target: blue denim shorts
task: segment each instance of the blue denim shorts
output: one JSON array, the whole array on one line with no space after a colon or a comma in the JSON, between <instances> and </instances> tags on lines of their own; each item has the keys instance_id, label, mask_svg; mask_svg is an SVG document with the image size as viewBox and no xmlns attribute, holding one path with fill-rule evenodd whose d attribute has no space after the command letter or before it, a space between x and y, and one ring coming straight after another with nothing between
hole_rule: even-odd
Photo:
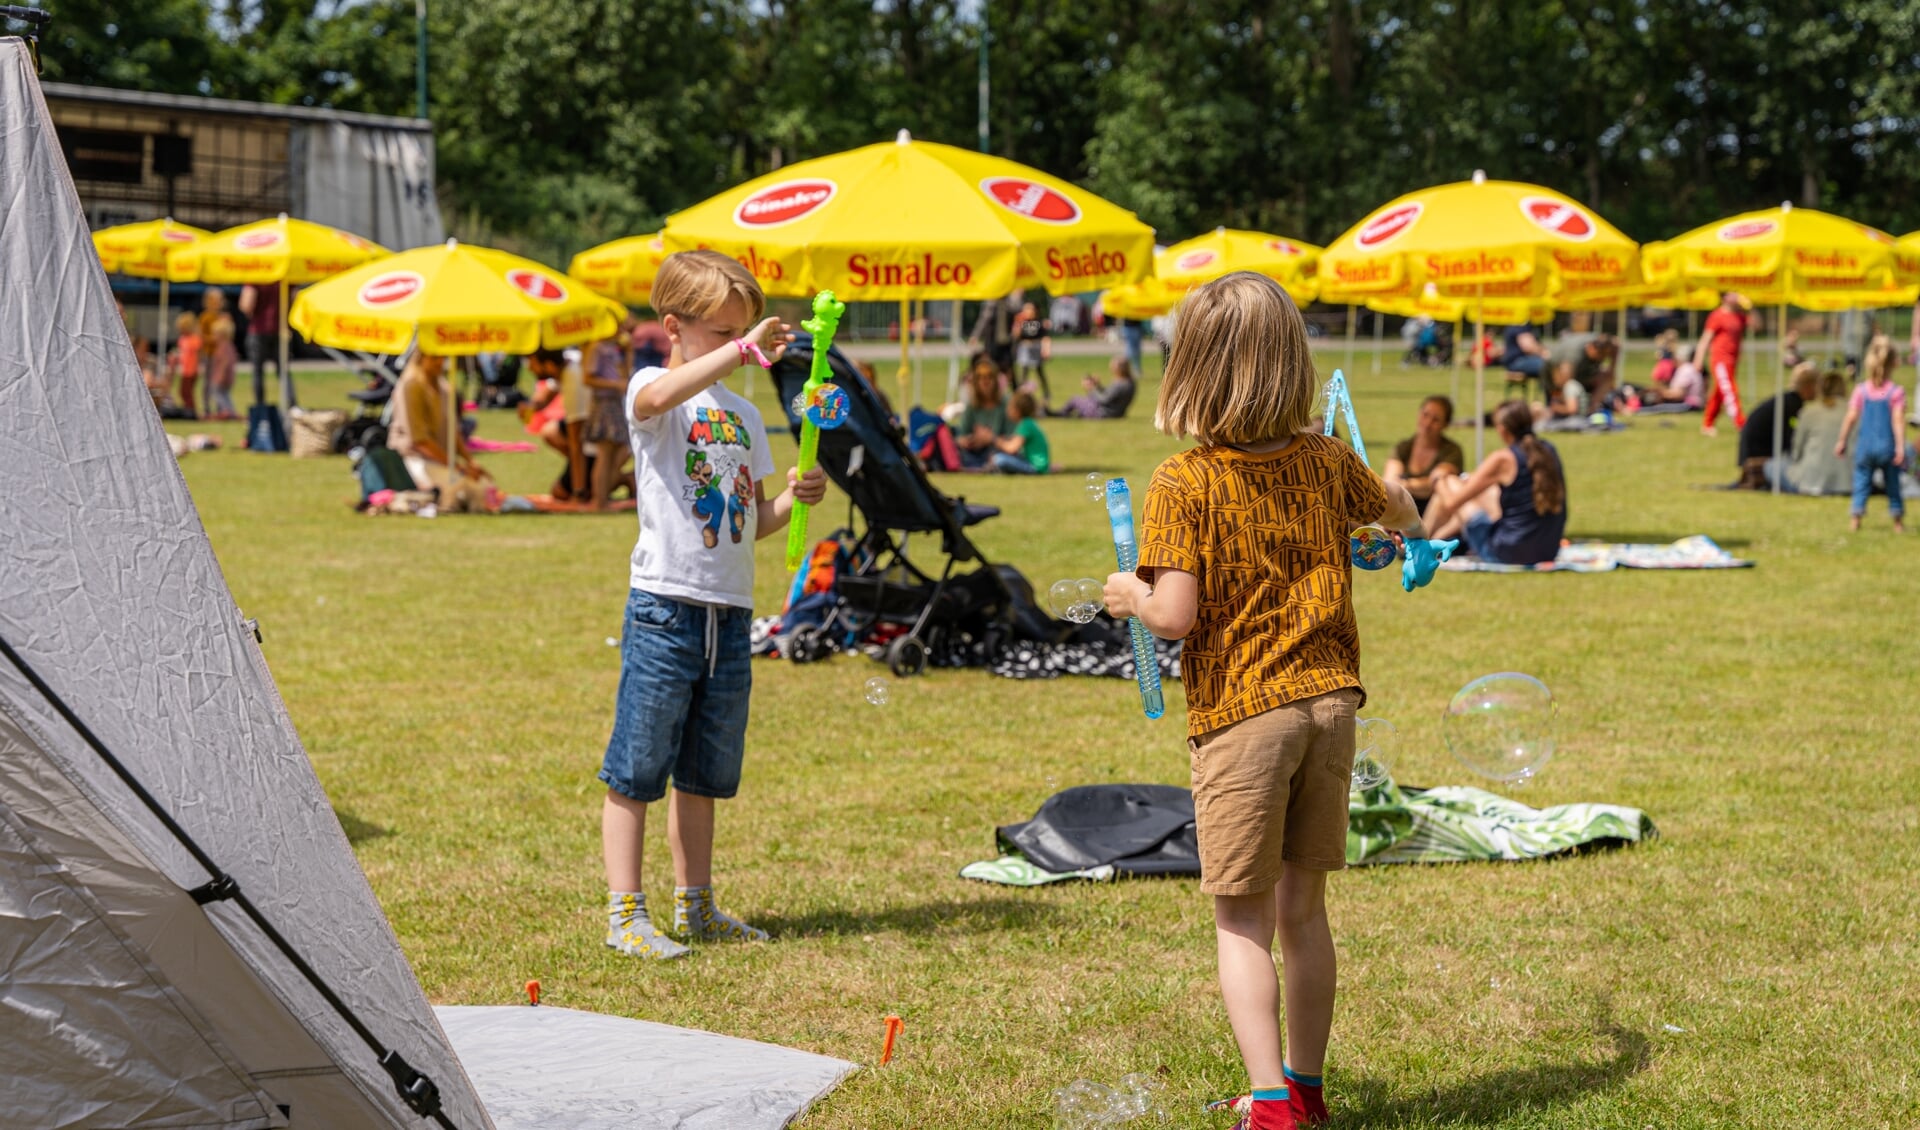
<instances>
[{"instance_id":1,"label":"blue denim shorts","mask_svg":"<svg viewBox=\"0 0 1920 1130\"><path fill-rule=\"evenodd\" d=\"M1497 562L1498 558L1493 548L1492 537L1496 523L1484 513L1476 511L1464 524L1463 533L1473 556L1484 561Z\"/></svg>"},{"instance_id":2,"label":"blue denim shorts","mask_svg":"<svg viewBox=\"0 0 1920 1130\"><path fill-rule=\"evenodd\" d=\"M737 794L744 755L751 683L748 609L690 604L633 588L627 603L622 645L622 665L613 730L598 778L616 792L647 804L664 798L669 783L685 794L724 799Z\"/></svg>"}]
</instances>

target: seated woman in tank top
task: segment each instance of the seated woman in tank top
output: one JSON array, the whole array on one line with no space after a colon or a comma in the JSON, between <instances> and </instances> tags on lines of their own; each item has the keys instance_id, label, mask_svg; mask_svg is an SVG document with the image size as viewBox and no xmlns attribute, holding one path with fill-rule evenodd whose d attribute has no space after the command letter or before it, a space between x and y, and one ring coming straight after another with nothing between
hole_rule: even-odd
<instances>
[{"instance_id":1,"label":"seated woman in tank top","mask_svg":"<svg viewBox=\"0 0 1920 1130\"><path fill-rule=\"evenodd\" d=\"M1561 463L1555 447L1534 435L1532 414L1526 402L1510 401L1494 413L1494 423L1504 446L1492 452L1469 475L1435 481L1433 498L1425 513L1425 523L1435 539L1463 537L1476 557L1501 564L1536 565L1554 561L1564 535L1567 515L1567 491Z\"/></svg>"}]
</instances>

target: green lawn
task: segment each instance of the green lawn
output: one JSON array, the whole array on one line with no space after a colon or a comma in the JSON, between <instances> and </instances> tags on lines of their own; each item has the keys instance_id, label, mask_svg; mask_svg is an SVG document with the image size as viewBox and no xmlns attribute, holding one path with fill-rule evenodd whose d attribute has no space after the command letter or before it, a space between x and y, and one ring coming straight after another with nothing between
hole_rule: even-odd
<instances>
[{"instance_id":1,"label":"green lawn","mask_svg":"<svg viewBox=\"0 0 1920 1130\"><path fill-rule=\"evenodd\" d=\"M667 968L616 957L602 947L597 769L612 714L632 515L361 518L344 459L295 461L232 450L187 456L182 465L240 607L260 620L270 664L335 807L431 999L452 1003L510 1003L536 977L550 1003L688 1025L874 1063L888 1012L907 1022L895 1063L857 1073L804 1120L806 1128L1050 1126L1053 1087L1158 1072L1182 1126L1226 1126L1198 1108L1244 1082L1214 983L1210 905L1189 879L1005 890L958 880L960 865L993 854L993 826L1026 816L1057 786L1104 781L1186 782L1181 695L1170 688L1170 717L1146 722L1128 681L1009 682L970 670L895 682L890 706L869 707L860 687L881 668L857 656L804 667L761 661L743 797L723 807L718 850L722 903L776 935L766 947L711 949ZM1397 776L1416 785L1466 781L1439 741L1441 707L1469 677L1508 668L1539 675L1560 701L1559 755L1520 798L1538 804L1597 799L1646 808L1662 832L1649 846L1551 863L1353 870L1330 884L1343 981L1327 1084L1341 1127L1911 1127L1918 1124L1920 777L1908 719L1919 680L1914 539L1892 537L1879 499L1862 534L1847 534L1846 502L1696 491L1733 478L1733 438L1703 439L1686 418L1604 437L1563 437L1574 536L1657 541L1703 532L1760 564L1749 572L1523 576L1449 575L1410 597L1385 573L1356 580L1372 714L1394 720L1404 739ZM1105 515L1082 492L1088 471L1144 480L1177 445L1154 433L1147 409L1126 422L1050 422L1059 474L1044 479L948 478L946 484L1005 513L976 532L989 557L1018 565L1036 584L1111 570ZM1417 398L1449 377L1359 365L1355 385L1363 426L1379 452L1411 427ZM546 454L487 458L508 490L540 490L556 468ZM784 582L777 538L760 545L759 606L776 611ZM662 826L655 825L647 870L655 893L671 887ZM344 377L305 379L308 403L340 402ZM521 438L510 414L486 413L482 435Z\"/></svg>"}]
</instances>

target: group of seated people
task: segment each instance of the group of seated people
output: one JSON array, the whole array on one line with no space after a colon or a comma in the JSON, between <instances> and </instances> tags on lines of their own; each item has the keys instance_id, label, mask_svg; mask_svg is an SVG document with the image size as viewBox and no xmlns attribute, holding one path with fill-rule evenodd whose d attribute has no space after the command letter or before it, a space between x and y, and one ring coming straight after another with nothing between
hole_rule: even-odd
<instances>
[{"instance_id":1,"label":"group of seated people","mask_svg":"<svg viewBox=\"0 0 1920 1130\"><path fill-rule=\"evenodd\" d=\"M971 361L963 390L963 399L941 411L941 423L931 421L914 431L914 447L930 469L1026 474L1046 473L1052 468L1047 436L1037 421L1043 417L1113 419L1124 417L1136 394L1137 378L1126 356L1115 356L1109 366L1111 379L1104 384L1090 374L1083 377L1083 392L1060 409L1049 408L1031 383L1021 385L987 353L977 353ZM952 459L942 454L948 438L936 434L941 425L949 429Z\"/></svg>"},{"instance_id":2,"label":"group of seated people","mask_svg":"<svg viewBox=\"0 0 1920 1130\"><path fill-rule=\"evenodd\" d=\"M1512 565L1538 565L1555 560L1566 528L1567 486L1557 449L1535 434L1536 410L1524 401L1509 400L1493 412L1493 424L1502 444L1469 473L1463 473L1466 461L1460 446L1444 433L1454 417L1452 401L1444 396L1431 396L1422 402L1415 434L1397 445L1382 471L1385 480L1403 485L1414 498L1430 538L1463 540L1467 552L1486 561Z\"/></svg>"},{"instance_id":3,"label":"group of seated people","mask_svg":"<svg viewBox=\"0 0 1920 1130\"><path fill-rule=\"evenodd\" d=\"M1535 423L1544 431L1584 427L1592 414L1615 407L1615 368L1620 346L1612 334L1573 332L1556 335L1549 344L1543 343L1530 325L1508 327L1504 334L1504 349L1497 359L1511 384L1519 386L1524 397L1531 382L1540 384L1543 399L1534 406Z\"/></svg>"}]
</instances>

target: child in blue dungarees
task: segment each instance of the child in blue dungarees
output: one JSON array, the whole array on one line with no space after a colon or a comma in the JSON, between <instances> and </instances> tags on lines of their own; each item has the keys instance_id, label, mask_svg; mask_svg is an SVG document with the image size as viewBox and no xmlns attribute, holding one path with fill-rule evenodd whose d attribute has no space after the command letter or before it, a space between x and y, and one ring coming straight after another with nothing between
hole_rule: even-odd
<instances>
[{"instance_id":1,"label":"child in blue dungarees","mask_svg":"<svg viewBox=\"0 0 1920 1130\"><path fill-rule=\"evenodd\" d=\"M1901 489L1901 471L1908 459L1903 427L1906 415L1904 390L1891 379L1899 360L1889 338L1877 334L1868 346L1864 367L1867 380L1855 387L1834 453L1844 458L1848 441L1858 424L1851 509L1851 529L1859 531L1876 470L1881 473L1888 500L1889 512L1896 532L1904 532L1904 505Z\"/></svg>"}]
</instances>

